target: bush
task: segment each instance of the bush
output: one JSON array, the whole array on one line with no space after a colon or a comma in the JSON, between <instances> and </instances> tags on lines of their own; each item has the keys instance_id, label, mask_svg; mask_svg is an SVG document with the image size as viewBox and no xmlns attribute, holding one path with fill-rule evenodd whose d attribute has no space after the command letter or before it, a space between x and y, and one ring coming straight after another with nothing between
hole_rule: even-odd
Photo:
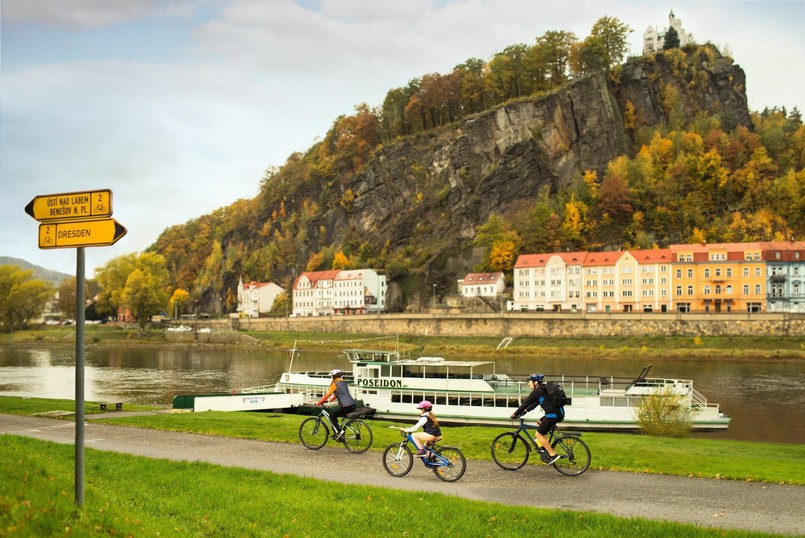
<instances>
[{"instance_id":1,"label":"bush","mask_svg":"<svg viewBox=\"0 0 805 538\"><path fill-rule=\"evenodd\" d=\"M637 411L637 422L642 433L646 435L681 438L689 436L691 427L691 410L686 404L682 396L673 392L669 387L657 393L644 397Z\"/></svg>"}]
</instances>

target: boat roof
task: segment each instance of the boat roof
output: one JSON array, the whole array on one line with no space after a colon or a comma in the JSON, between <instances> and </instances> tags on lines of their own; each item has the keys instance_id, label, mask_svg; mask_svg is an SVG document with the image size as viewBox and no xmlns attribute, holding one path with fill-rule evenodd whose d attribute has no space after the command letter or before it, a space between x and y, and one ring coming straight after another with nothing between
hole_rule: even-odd
<instances>
[{"instance_id":1,"label":"boat roof","mask_svg":"<svg viewBox=\"0 0 805 538\"><path fill-rule=\"evenodd\" d=\"M397 362L399 364L409 366L443 367L473 367L491 364L495 364L495 361L456 361L452 360L432 361L427 360L423 361L417 360L402 360Z\"/></svg>"}]
</instances>

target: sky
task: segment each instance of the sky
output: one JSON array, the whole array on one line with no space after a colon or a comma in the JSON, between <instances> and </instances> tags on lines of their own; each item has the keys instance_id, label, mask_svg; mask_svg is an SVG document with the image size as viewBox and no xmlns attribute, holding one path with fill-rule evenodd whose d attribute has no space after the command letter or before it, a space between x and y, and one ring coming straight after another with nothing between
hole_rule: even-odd
<instances>
[{"instance_id":1,"label":"sky","mask_svg":"<svg viewBox=\"0 0 805 538\"><path fill-rule=\"evenodd\" d=\"M387 92L427 73L447 73L471 57L487 60L511 44L531 44L548 30L567 30L584 39L600 16L616 17L634 30L629 37L632 55L642 53L642 35L649 25L665 29L671 9L696 42L730 47L733 58L746 71L749 108L756 112L772 106L805 109L804 37L805 1L756 1L402 0L3 0L0 9L0 254L75 276L77 249L38 249L38 223L23 211L34 196L111 189L113 218L127 228L127 234L112 246L85 248L87 278L114 257L145 251L165 229L257 195L261 178L268 167L281 166L293 152L304 152L325 135L338 116L352 114L359 103L380 107Z\"/></svg>"}]
</instances>

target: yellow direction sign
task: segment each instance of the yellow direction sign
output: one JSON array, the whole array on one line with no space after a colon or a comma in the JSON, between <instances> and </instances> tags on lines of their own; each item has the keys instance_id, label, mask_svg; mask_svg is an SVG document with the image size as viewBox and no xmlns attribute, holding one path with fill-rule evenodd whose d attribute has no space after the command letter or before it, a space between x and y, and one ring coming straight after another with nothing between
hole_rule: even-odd
<instances>
[{"instance_id":1,"label":"yellow direction sign","mask_svg":"<svg viewBox=\"0 0 805 538\"><path fill-rule=\"evenodd\" d=\"M39 229L39 248L43 249L77 247L106 246L113 244L126 234L127 229L111 217L106 219L77 221L70 221L40 224Z\"/></svg>"},{"instance_id":2,"label":"yellow direction sign","mask_svg":"<svg viewBox=\"0 0 805 538\"><path fill-rule=\"evenodd\" d=\"M101 190L45 195L35 197L25 208L25 212L40 222L110 217L112 213L112 192L108 189Z\"/></svg>"}]
</instances>

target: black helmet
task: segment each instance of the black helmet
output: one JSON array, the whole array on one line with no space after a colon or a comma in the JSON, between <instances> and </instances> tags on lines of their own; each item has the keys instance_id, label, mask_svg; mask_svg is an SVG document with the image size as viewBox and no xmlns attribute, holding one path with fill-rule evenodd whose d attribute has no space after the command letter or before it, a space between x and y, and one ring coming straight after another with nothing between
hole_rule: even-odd
<instances>
[{"instance_id":1,"label":"black helmet","mask_svg":"<svg viewBox=\"0 0 805 538\"><path fill-rule=\"evenodd\" d=\"M536 373L532 373L528 378L529 381L538 382L542 382L544 378L543 374Z\"/></svg>"}]
</instances>

